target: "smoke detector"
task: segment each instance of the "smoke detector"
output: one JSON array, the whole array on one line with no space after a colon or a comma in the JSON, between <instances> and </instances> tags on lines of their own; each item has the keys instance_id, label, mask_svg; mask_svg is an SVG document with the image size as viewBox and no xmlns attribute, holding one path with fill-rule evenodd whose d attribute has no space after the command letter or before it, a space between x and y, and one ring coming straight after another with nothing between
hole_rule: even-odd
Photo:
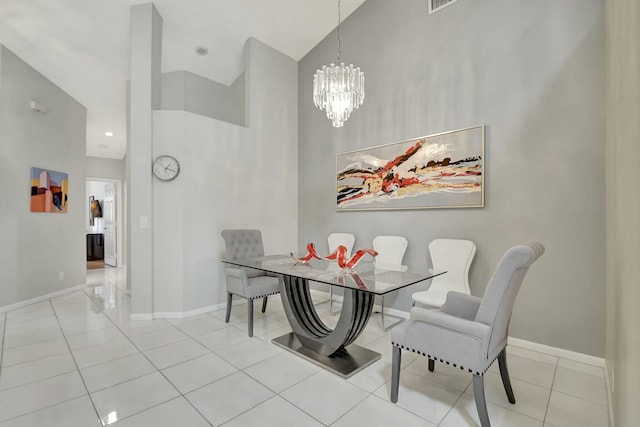
<instances>
[{"instance_id":1,"label":"smoke detector","mask_svg":"<svg viewBox=\"0 0 640 427\"><path fill-rule=\"evenodd\" d=\"M201 46L197 46L195 49L195 53L200 56L204 56L208 54L208 48Z\"/></svg>"}]
</instances>

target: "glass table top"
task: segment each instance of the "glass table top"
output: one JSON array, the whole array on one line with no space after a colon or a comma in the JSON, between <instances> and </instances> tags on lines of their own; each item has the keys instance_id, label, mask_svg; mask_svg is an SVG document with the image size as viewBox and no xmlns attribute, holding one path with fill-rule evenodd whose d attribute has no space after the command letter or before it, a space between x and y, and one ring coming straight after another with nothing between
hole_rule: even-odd
<instances>
[{"instance_id":1,"label":"glass table top","mask_svg":"<svg viewBox=\"0 0 640 427\"><path fill-rule=\"evenodd\" d=\"M359 290L365 292L381 295L400 289L445 273L432 271L425 266L419 267L385 265L362 261L351 269L340 269L336 263L324 260L314 259L305 263L294 260L290 255L273 255L256 258L240 259L222 259L223 263L233 266L246 267L261 270L267 272L297 277L339 287Z\"/></svg>"}]
</instances>

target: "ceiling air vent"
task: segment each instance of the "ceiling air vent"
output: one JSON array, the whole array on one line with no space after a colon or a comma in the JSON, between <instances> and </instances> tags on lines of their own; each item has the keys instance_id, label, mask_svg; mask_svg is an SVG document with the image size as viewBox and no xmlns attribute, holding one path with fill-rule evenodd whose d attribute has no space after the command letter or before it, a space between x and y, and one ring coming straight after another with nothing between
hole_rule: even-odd
<instances>
[{"instance_id":1,"label":"ceiling air vent","mask_svg":"<svg viewBox=\"0 0 640 427\"><path fill-rule=\"evenodd\" d=\"M430 13L428 14L434 13L456 2L458 0L428 0L429 8L428 12Z\"/></svg>"}]
</instances>

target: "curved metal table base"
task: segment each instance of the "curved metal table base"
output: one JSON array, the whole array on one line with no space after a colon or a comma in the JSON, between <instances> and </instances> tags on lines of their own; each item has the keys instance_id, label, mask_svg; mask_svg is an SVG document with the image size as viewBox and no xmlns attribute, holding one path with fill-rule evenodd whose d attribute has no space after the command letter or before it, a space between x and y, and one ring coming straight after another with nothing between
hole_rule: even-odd
<instances>
[{"instance_id":1,"label":"curved metal table base","mask_svg":"<svg viewBox=\"0 0 640 427\"><path fill-rule=\"evenodd\" d=\"M374 294L346 288L344 290L342 309L336 327L332 329L325 325L316 312L311 296L307 279L293 276L284 275L281 284L281 293L282 303L293 332L272 340L273 343L286 349L343 377L348 378L380 358L380 354L353 344L356 339L365 328L372 312L374 301Z\"/></svg>"}]
</instances>

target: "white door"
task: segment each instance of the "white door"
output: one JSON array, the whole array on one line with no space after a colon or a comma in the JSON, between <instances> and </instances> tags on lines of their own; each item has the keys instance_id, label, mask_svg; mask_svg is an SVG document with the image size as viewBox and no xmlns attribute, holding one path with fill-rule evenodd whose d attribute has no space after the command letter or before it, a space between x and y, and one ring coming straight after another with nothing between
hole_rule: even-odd
<instances>
[{"instance_id":1,"label":"white door","mask_svg":"<svg viewBox=\"0 0 640 427\"><path fill-rule=\"evenodd\" d=\"M105 184L105 193L103 219L104 217L104 226L103 230L104 236L104 261L106 265L116 267L116 226L117 228L115 213L115 187L113 182L109 182Z\"/></svg>"}]
</instances>

